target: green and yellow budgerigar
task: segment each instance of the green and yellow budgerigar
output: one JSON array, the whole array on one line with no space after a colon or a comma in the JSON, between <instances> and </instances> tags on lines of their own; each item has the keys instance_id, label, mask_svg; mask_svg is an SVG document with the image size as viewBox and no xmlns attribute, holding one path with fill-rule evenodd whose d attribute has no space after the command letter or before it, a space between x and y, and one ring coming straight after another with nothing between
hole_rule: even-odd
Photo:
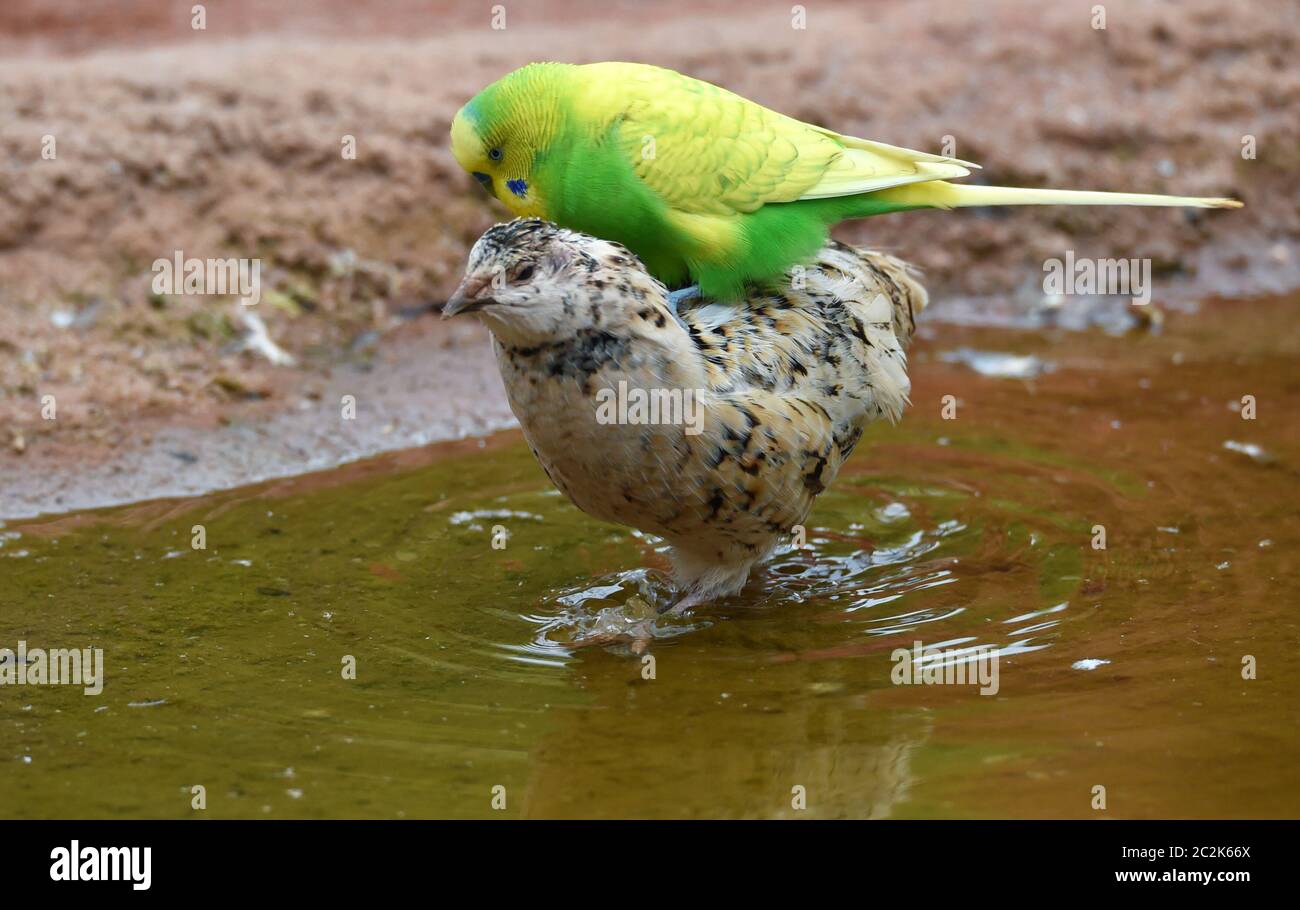
<instances>
[{"instance_id":1,"label":"green and yellow budgerigar","mask_svg":"<svg viewBox=\"0 0 1300 910\"><path fill-rule=\"evenodd\" d=\"M843 135L787 117L721 88L666 69L640 64L610 62L586 65L539 63L522 67L482 90L457 113L451 128L452 150L459 163L517 215L540 217L569 228L622 243L638 255L652 273L671 288L694 282L705 297L739 298L746 282L772 279L818 253L833 225L844 220L910 209L1027 204L1240 207L1231 199L958 185L947 181L969 175L972 163Z\"/></svg>"}]
</instances>

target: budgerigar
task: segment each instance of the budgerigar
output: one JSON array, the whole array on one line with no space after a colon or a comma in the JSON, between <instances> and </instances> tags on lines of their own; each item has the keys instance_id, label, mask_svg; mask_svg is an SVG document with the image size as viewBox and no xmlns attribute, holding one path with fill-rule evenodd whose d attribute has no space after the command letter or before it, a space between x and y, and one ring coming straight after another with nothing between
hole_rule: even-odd
<instances>
[{"instance_id":1,"label":"budgerigar","mask_svg":"<svg viewBox=\"0 0 1300 910\"><path fill-rule=\"evenodd\" d=\"M517 215L541 217L572 229L619 242L633 250L657 278L674 288L693 281L705 297L740 299L747 281L768 281L815 254L827 239L829 228L840 221L908 209L1031 204L1239 207L1230 199L957 185L946 181L969 175L970 162L843 135L787 117L723 89L666 69L636 63L581 64L537 63L520 68L482 90L455 115L450 146L459 163Z\"/></svg>"},{"instance_id":2,"label":"budgerigar","mask_svg":"<svg viewBox=\"0 0 1300 910\"><path fill-rule=\"evenodd\" d=\"M900 417L910 389L903 350L927 295L900 260L830 242L811 261L800 282L785 276L766 285L751 285L747 299L733 302L701 301L680 313L685 328L670 316L666 290L625 247L537 220L519 220L487 230L471 250L466 276L443 313L474 312L489 329L510 404L536 457L554 484L580 509L598 518L659 534L669 543L676 579L684 592L676 610L740 590L753 567L806 520L816 496L831 484L869 422ZM602 410L616 390L630 402L640 392L693 401L693 409L661 407L656 423L628 408L623 423Z\"/></svg>"}]
</instances>

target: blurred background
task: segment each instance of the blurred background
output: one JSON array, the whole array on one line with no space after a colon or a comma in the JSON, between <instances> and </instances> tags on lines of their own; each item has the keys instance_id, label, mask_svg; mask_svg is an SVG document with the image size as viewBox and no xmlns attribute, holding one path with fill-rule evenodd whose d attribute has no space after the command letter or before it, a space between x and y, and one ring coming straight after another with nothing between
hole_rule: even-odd
<instances>
[{"instance_id":1,"label":"blurred background","mask_svg":"<svg viewBox=\"0 0 1300 910\"><path fill-rule=\"evenodd\" d=\"M934 303L931 318L1011 322L1042 306L1042 262L1064 253L1151 258L1160 308L1184 299L1284 291L1300 283L1296 251L1300 113L1296 4L1198 0L1105 3L1106 29L1094 28L1093 3L1002 0L968 4L909 0L807 3L798 29L789 4L768 2L567 2L489 3L213 0L197 29L194 4L175 0L10 0L0 6L0 460L11 508L45 499L66 507L129 498L131 482L183 493L376 451L493 429L509 421L476 325L444 327L422 315L455 285L471 241L505 213L475 188L446 150L449 119L463 102L491 80L528 61L627 59L661 64L716 83L794 116L850 133L981 162L976 180L1012 185L1236 196L1248 204L1240 212L1049 208L903 214L840 227L840 238L896 252L924 270ZM153 294L150 264L181 249L187 257L260 257L264 303L248 314L231 298ZM339 392L339 382L370 400L381 420L323 431L313 409ZM76 490L58 468L133 457L157 436L167 451L134 463L132 481L106 471ZM194 459L195 448L230 438L182 434L232 425L250 427L215 459ZM41 419L44 394L58 399L59 420ZM355 159L340 154L347 136L355 137ZM41 157L46 136L54 138L55 157ZM1092 320L1082 304L1070 318Z\"/></svg>"}]
</instances>

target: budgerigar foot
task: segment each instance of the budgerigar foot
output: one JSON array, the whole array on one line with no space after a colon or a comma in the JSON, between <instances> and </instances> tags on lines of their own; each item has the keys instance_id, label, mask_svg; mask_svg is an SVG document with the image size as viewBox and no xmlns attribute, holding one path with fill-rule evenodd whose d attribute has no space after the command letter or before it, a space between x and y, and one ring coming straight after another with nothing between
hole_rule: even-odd
<instances>
[{"instance_id":1,"label":"budgerigar foot","mask_svg":"<svg viewBox=\"0 0 1300 910\"><path fill-rule=\"evenodd\" d=\"M667 304L674 318L684 330L690 331L679 314L680 307L684 302L701 297L699 285L693 285L669 293L667 297Z\"/></svg>"},{"instance_id":2,"label":"budgerigar foot","mask_svg":"<svg viewBox=\"0 0 1300 910\"><path fill-rule=\"evenodd\" d=\"M668 293L668 303L676 310L681 303L700 297L701 293L699 285L693 285Z\"/></svg>"}]
</instances>

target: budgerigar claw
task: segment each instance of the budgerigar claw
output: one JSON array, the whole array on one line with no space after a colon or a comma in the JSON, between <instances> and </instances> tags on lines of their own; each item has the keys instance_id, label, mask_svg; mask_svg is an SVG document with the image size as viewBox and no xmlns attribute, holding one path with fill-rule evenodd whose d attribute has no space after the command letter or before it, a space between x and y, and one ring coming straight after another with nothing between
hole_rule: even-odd
<instances>
[{"instance_id":1,"label":"budgerigar claw","mask_svg":"<svg viewBox=\"0 0 1300 910\"><path fill-rule=\"evenodd\" d=\"M680 307L684 302L701 297L700 289L697 284L668 293L667 304L674 318L683 329L689 331L688 327L679 314Z\"/></svg>"},{"instance_id":2,"label":"budgerigar claw","mask_svg":"<svg viewBox=\"0 0 1300 910\"><path fill-rule=\"evenodd\" d=\"M668 293L668 299L669 305L676 311L680 304L686 301L700 297L701 293L699 285L693 285Z\"/></svg>"}]
</instances>

